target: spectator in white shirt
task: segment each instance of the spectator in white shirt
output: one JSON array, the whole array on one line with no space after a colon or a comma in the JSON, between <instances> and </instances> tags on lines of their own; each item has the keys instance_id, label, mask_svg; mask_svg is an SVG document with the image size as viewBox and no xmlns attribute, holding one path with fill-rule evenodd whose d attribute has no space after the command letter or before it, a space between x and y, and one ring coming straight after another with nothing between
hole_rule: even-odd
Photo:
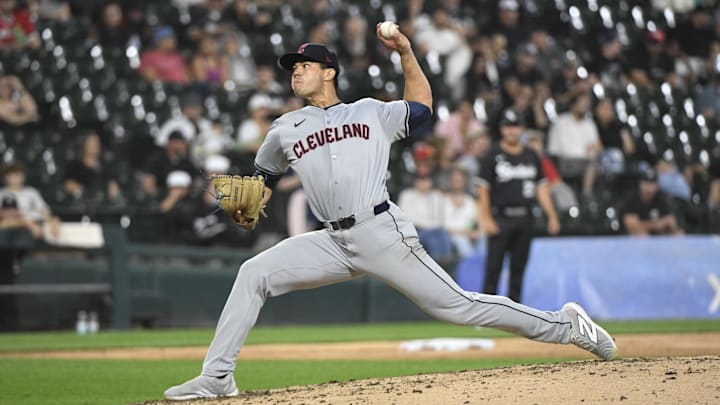
<instances>
[{"instance_id":1,"label":"spectator in white shirt","mask_svg":"<svg viewBox=\"0 0 720 405\"><path fill-rule=\"evenodd\" d=\"M460 168L453 168L449 175L449 189L446 195L445 204L445 217L444 226L449 235L458 254L462 257L470 256L475 251L482 234L478 225L478 218L476 202L468 193L468 177L466 172Z\"/></svg>"},{"instance_id":2,"label":"spectator in white shirt","mask_svg":"<svg viewBox=\"0 0 720 405\"><path fill-rule=\"evenodd\" d=\"M14 201L19 216L11 221L5 221L0 228L8 227L26 228L37 239L43 237L43 227L47 227L50 235L54 237L57 236L60 222L58 218L51 216L49 208L47 204L42 197L38 190L25 184L25 168L21 163L18 162L7 165L2 171L5 187L0 188L0 200L5 201Z\"/></svg>"},{"instance_id":3,"label":"spectator in white shirt","mask_svg":"<svg viewBox=\"0 0 720 405\"><path fill-rule=\"evenodd\" d=\"M231 137L227 135L211 121L203 116L203 100L201 96L195 93L191 93L182 98L182 114L172 118L164 123L155 137L156 145L164 148L171 133L178 131L187 140L191 147L191 154L193 163L200 167L204 166L204 161L207 156L223 153L232 143Z\"/></svg>"},{"instance_id":4,"label":"spectator in white shirt","mask_svg":"<svg viewBox=\"0 0 720 405\"><path fill-rule=\"evenodd\" d=\"M268 95L261 93L257 93L251 97L248 103L248 110L251 116L244 120L240 125L237 132L237 144L240 149L254 153L256 153L262 143L267 132L272 122L271 115L273 111L274 104L272 100Z\"/></svg>"},{"instance_id":5,"label":"spectator in white shirt","mask_svg":"<svg viewBox=\"0 0 720 405\"><path fill-rule=\"evenodd\" d=\"M567 182L576 182L581 179L583 193L587 195L591 192L595 176L595 158L602 149L597 127L592 119L588 114L591 102L590 95L586 93L582 93L574 98L571 103L570 111L559 115L551 127L548 137L547 153L557 159L559 173Z\"/></svg>"},{"instance_id":6,"label":"spectator in white shirt","mask_svg":"<svg viewBox=\"0 0 720 405\"><path fill-rule=\"evenodd\" d=\"M444 210L446 205L443 193L433 187L433 181L431 175L418 175L414 180L414 187L403 190L399 195L398 204L415 226L421 243L431 257L440 260L449 258L452 252L452 243L444 228L445 214Z\"/></svg>"},{"instance_id":7,"label":"spectator in white shirt","mask_svg":"<svg viewBox=\"0 0 720 405\"><path fill-rule=\"evenodd\" d=\"M423 24L422 18L417 20L415 26L417 32L414 39L419 45L420 51L423 55L433 52L440 56L447 56L444 66L444 83L452 88L454 95L462 94L464 90L464 76L472 64L472 51L465 39L463 29L450 15L447 10L442 7L436 7L431 14L431 24Z\"/></svg>"}]
</instances>

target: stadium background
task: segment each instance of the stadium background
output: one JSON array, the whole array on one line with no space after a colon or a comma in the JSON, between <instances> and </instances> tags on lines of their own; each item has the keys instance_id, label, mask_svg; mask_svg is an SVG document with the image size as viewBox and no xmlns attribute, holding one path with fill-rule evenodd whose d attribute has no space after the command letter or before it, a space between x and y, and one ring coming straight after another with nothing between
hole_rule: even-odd
<instances>
[{"instance_id":1,"label":"stadium background","mask_svg":"<svg viewBox=\"0 0 720 405\"><path fill-rule=\"evenodd\" d=\"M325 42L338 51L342 67L338 90L345 101L367 96L389 99L401 97L402 79L397 58L374 40L373 21L396 20L415 41L417 53L434 89L435 121L393 148L387 185L394 200L420 171L432 174L440 191L446 191L448 171L459 165L475 177L478 158L488 149L471 145L481 135L497 141L496 119L503 108L512 105L524 114L529 133L547 138L554 121L578 94L590 94L594 104L609 99L616 114L616 131L628 131L635 152L623 151L625 162L620 171L599 171L593 187L586 189L582 179L565 179L577 197L577 203L560 210L563 236L620 235L622 202L636 187L638 176L651 166L685 183L685 193L671 195L674 210L687 233L717 233L719 142L717 79L719 68L717 9L713 3L527 1L349 2L319 0L307 3L197 1L97 2L49 1L15 2L18 11L34 23L34 31L1 48L2 74L17 77L37 104L38 118L20 126L2 122L0 142L3 163L22 162L26 167L27 185L37 188L62 221L89 221L123 228L131 245L129 261L137 266L145 287L135 286L136 295L157 297L158 276L147 276L149 268L204 268L223 272L288 235L288 201L300 188L290 174L270 203L269 215L252 234L224 223L214 231L208 223L201 231L195 224L214 209L202 204L169 212L163 208L168 192L160 178L155 193L143 185L150 161L164 152L160 139L184 111L183 105L198 103L220 142L208 141L205 128L191 129L190 140L193 181L189 194L198 200L207 196L207 162L219 154L229 158L231 174L252 172L253 149L262 138L240 140L241 127L251 121L259 128L281 112L302 105L289 94L288 74L277 67L276 58L305 41ZM100 174L79 193L64 187L70 162L81 157L82 142L90 131L101 139ZM187 71L178 77L150 78L141 62L163 38L173 35ZM193 68L194 59L211 58L198 44L207 39L217 42L219 57L234 61L226 76L212 78ZM105 257L72 257L62 268L89 269L76 280L107 280ZM62 280L63 271L47 266L48 258L33 261L32 254L20 279ZM238 253L203 260L202 247L230 247ZM51 325L72 325L72 309ZM452 274L460 257L440 258ZM118 182L119 194L107 193L109 180ZM201 245L197 253L172 246ZM544 235L543 218L536 222L538 235ZM251 115L256 106L263 106L260 119ZM649 57L651 45L664 57ZM42 276L31 276L34 268L45 269ZM236 48L226 49L231 37L238 42ZM27 327L37 328L48 322L40 321ZM168 289L165 296L183 296ZM435 44L428 35L443 38ZM592 106L587 116L595 119Z\"/></svg>"}]
</instances>

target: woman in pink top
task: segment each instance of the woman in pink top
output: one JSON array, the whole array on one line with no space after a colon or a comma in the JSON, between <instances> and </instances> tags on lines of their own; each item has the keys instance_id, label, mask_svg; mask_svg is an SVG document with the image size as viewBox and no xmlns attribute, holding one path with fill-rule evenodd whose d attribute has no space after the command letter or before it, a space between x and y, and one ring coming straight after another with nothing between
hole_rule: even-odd
<instances>
[{"instance_id":1,"label":"woman in pink top","mask_svg":"<svg viewBox=\"0 0 720 405\"><path fill-rule=\"evenodd\" d=\"M474 131L481 130L483 127L482 123L476 119L472 105L469 100L462 100L459 105L456 111L449 115L446 120L440 120L436 123L434 131L436 135L447 139L450 147L454 156L463 155L465 142L468 135Z\"/></svg>"},{"instance_id":2,"label":"woman in pink top","mask_svg":"<svg viewBox=\"0 0 720 405\"><path fill-rule=\"evenodd\" d=\"M143 53L140 63L139 71L147 81L152 81L159 80L163 82L167 82L181 84L187 84L189 80L188 70L186 62L181 53L177 51L177 45L174 30L168 26L161 26L156 29L153 38L154 48Z\"/></svg>"}]
</instances>

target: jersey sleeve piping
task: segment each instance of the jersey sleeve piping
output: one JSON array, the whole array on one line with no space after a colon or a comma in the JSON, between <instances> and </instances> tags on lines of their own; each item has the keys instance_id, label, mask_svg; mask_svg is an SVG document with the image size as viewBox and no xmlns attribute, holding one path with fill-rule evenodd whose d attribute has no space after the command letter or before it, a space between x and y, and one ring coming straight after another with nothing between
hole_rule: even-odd
<instances>
[{"instance_id":1,"label":"jersey sleeve piping","mask_svg":"<svg viewBox=\"0 0 720 405\"><path fill-rule=\"evenodd\" d=\"M404 102L406 109L406 113L404 125L405 132L403 137L401 138L406 138L410 136L410 128L409 124L410 118L410 109L409 104L406 100Z\"/></svg>"}]
</instances>

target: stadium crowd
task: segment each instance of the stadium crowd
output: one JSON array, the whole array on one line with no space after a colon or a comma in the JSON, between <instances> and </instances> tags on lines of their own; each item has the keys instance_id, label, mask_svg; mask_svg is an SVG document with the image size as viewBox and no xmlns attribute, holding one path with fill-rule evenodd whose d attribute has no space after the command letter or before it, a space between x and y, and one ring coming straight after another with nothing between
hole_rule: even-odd
<instances>
[{"instance_id":1,"label":"stadium crowd","mask_svg":"<svg viewBox=\"0 0 720 405\"><path fill-rule=\"evenodd\" d=\"M367 96L390 100L403 97L399 59L375 40L375 22L393 19L410 38L434 89L435 121L393 148L388 179L389 192L414 220L434 256L471 255L483 240L484 228L475 200L482 159L499 136L499 117L507 107L518 113L524 125L522 141L539 155L561 223L561 235L720 232L720 8L716 1L670 1L408 0L399 2L332 0L184 0L158 1L0 0L0 151L5 177L22 175L24 183L39 191L49 207L35 221L15 222L0 216L0 226L28 226L38 236L37 221L50 221L51 213L67 221L85 217L97 222L122 222L134 241L211 245L221 243L260 249L284 237L319 227L307 207L300 183L291 172L282 179L268 213L253 234L242 231L216 211L207 179L210 173L251 173L253 157L274 117L304 105L289 92L288 75L276 66L276 57L304 42L326 43L340 58L339 95L348 102ZM3 213L25 204L7 180L2 193ZM541 220L535 231L545 232Z\"/></svg>"}]
</instances>

